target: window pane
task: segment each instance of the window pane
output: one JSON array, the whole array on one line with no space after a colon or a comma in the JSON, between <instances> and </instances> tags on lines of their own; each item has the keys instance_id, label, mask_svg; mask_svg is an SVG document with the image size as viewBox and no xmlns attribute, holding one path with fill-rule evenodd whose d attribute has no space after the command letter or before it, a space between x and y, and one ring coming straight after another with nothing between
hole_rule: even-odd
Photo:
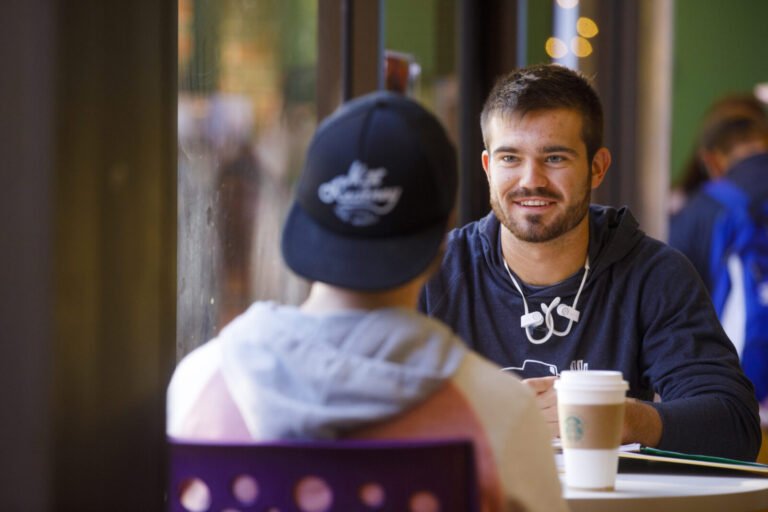
<instances>
[{"instance_id":1,"label":"window pane","mask_svg":"<svg viewBox=\"0 0 768 512\"><path fill-rule=\"evenodd\" d=\"M417 2L410 0L386 0L384 26L386 57L387 63L392 63L392 59L409 62L411 80L407 85L406 92L432 110L443 123L454 143L458 148L458 125L457 112L458 86L457 63L457 33L455 19L457 4L456 0L421 0ZM396 80L392 76L398 72L395 67L387 67L385 80L387 88L394 88Z\"/></svg>"},{"instance_id":2,"label":"window pane","mask_svg":"<svg viewBox=\"0 0 768 512\"><path fill-rule=\"evenodd\" d=\"M256 299L270 299L297 304L306 294L306 283L290 274L282 262L279 248L280 228L290 200L293 184L300 171L304 151L315 127L315 93L317 0L179 0L178 191L178 313L177 344L179 357L214 336L219 329Z\"/></svg>"}]
</instances>

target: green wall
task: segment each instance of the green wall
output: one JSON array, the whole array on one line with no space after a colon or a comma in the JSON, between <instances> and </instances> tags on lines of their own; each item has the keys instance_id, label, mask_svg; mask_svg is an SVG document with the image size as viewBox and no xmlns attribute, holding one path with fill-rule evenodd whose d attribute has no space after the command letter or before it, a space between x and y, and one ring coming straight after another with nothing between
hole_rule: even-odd
<instances>
[{"instance_id":1,"label":"green wall","mask_svg":"<svg viewBox=\"0 0 768 512\"><path fill-rule=\"evenodd\" d=\"M553 11L552 2L542 2L539 0L528 0L527 33L527 57L526 65L552 62L546 53L545 48L546 40L552 35L553 29Z\"/></svg>"},{"instance_id":2,"label":"green wall","mask_svg":"<svg viewBox=\"0 0 768 512\"><path fill-rule=\"evenodd\" d=\"M671 161L672 180L677 179L685 160L692 149L699 122L705 110L713 100L727 93L751 91L755 83L768 81L768 0L676 0L675 5L675 33L672 122Z\"/></svg>"},{"instance_id":3,"label":"green wall","mask_svg":"<svg viewBox=\"0 0 768 512\"><path fill-rule=\"evenodd\" d=\"M385 12L385 48L414 54L421 65L424 76L428 77L452 72L455 65L458 29L454 15L458 7L457 0L386 0L384 4ZM553 10L551 1L529 0L527 16L527 47L526 58L528 64L551 62L545 51L545 42L552 32L552 22Z\"/></svg>"},{"instance_id":4,"label":"green wall","mask_svg":"<svg viewBox=\"0 0 768 512\"><path fill-rule=\"evenodd\" d=\"M451 14L456 8L454 1L444 0L421 0L414 2L407 0L387 0L384 4L385 9L384 18L384 33L385 49L393 50L413 54L416 60L420 64L423 78L429 80L437 73L452 71L438 68L443 62L440 52L450 52L449 62L453 60L455 40L451 40L446 48L440 48L439 38L437 34L439 30L453 30L454 26L442 27L438 26L443 20L440 15L442 10L448 10L447 14ZM450 16L446 21L452 23L454 16Z\"/></svg>"}]
</instances>

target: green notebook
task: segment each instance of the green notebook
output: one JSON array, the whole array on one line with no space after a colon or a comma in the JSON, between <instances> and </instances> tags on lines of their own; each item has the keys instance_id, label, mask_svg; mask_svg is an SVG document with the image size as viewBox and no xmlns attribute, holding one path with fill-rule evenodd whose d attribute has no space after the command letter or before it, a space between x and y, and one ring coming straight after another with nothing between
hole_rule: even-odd
<instances>
[{"instance_id":1,"label":"green notebook","mask_svg":"<svg viewBox=\"0 0 768 512\"><path fill-rule=\"evenodd\" d=\"M637 449L628 449L620 450L619 457L624 458L644 460L654 462L659 462L679 464L685 464L697 466L743 471L760 474L768 475L768 465L759 463L706 455L690 454L639 446Z\"/></svg>"}]
</instances>

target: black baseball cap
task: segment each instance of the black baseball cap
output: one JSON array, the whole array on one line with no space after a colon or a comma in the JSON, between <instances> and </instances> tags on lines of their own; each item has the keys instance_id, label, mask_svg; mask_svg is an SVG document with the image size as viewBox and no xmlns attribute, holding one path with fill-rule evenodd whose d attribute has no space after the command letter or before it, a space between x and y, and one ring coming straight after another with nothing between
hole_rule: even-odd
<instances>
[{"instance_id":1,"label":"black baseball cap","mask_svg":"<svg viewBox=\"0 0 768 512\"><path fill-rule=\"evenodd\" d=\"M372 291L392 288L407 282L425 270L440 249L454 206L458 182L455 150L440 122L428 111L413 100L395 93L379 91L352 100L344 104L320 124L310 144L302 173L297 185L295 198L283 229L282 252L287 265L297 274L308 279L355 290Z\"/></svg>"}]
</instances>

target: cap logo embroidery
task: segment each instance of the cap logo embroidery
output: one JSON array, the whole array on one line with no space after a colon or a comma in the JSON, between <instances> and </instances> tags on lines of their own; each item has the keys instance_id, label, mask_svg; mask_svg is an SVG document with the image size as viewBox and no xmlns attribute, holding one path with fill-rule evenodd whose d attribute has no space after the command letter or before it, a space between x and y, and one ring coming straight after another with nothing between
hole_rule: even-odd
<instances>
[{"instance_id":1,"label":"cap logo embroidery","mask_svg":"<svg viewBox=\"0 0 768 512\"><path fill-rule=\"evenodd\" d=\"M402 187L382 187L382 181L387 172L386 168L370 169L364 162L354 161L346 174L337 176L328 182L321 184L318 190L319 199L323 202L329 204L335 203L334 212L339 219L346 223L360 227L372 225L378 222L382 216L392 211L397 204L402 194Z\"/></svg>"}]
</instances>

